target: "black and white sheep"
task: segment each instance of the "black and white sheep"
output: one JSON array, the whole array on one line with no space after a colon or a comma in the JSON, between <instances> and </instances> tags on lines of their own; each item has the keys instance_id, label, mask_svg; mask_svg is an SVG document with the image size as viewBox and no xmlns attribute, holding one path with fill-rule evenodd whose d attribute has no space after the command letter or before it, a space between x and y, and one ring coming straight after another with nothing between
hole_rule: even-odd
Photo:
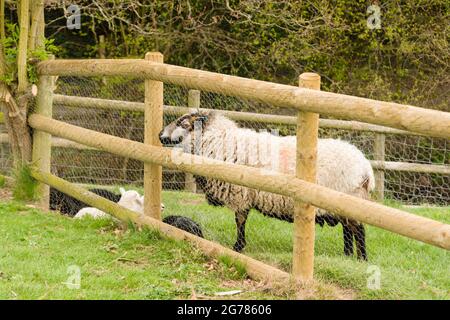
<instances>
[{"instance_id":1,"label":"black and white sheep","mask_svg":"<svg viewBox=\"0 0 450 320\"><path fill-rule=\"evenodd\" d=\"M51 187L50 190L50 209L61 212L63 214L70 216L75 216L82 208L90 206L89 205L70 196L56 189ZM94 188L88 190L102 197L117 203L120 199L121 195L107 190Z\"/></svg>"},{"instance_id":2,"label":"black and white sheep","mask_svg":"<svg viewBox=\"0 0 450 320\"><path fill-rule=\"evenodd\" d=\"M58 211L63 214L78 218L88 215L92 217L97 218L110 216L97 208L89 207L89 205L70 196L54 188L50 188L50 209ZM144 198L136 190L130 190L126 191L122 188L120 188L120 195L107 190L94 188L88 190L102 197L117 203L122 206L143 215L144 207L143 209ZM161 203L161 211L164 211L164 204Z\"/></svg>"},{"instance_id":3,"label":"black and white sheep","mask_svg":"<svg viewBox=\"0 0 450 320\"><path fill-rule=\"evenodd\" d=\"M160 133L160 140L164 146L176 144L187 152L223 161L263 168L290 174L295 174L296 148L296 136L279 137L267 132L257 132L251 129L239 128L236 123L218 113L210 112L195 112L182 116L165 127ZM344 141L332 139L319 139L318 144L317 167L317 184L345 193L368 199L369 193L374 187L374 177L372 167L361 151L354 146ZM249 211L253 208L268 216L292 222L293 218L294 204L292 199L284 196L239 186L214 179L196 176L196 180L201 186L209 203L214 203L227 206L235 212L235 216L237 228L237 239L233 250L240 251L246 246L245 233L245 225ZM353 239L356 243L357 257L361 259L367 260L364 225L356 221L318 209L316 215L316 222L322 226L326 223L333 226L340 222L343 226L344 242L344 254L353 256Z\"/></svg>"},{"instance_id":4,"label":"black and white sheep","mask_svg":"<svg viewBox=\"0 0 450 320\"><path fill-rule=\"evenodd\" d=\"M138 192L134 190L130 190L126 191L122 188L120 188L121 197L117 203L123 207L138 213L139 214L143 214L144 210L144 196L141 196ZM94 207L85 207L78 211L74 218L77 219L83 218L89 216L95 218L110 218L110 215Z\"/></svg>"}]
</instances>

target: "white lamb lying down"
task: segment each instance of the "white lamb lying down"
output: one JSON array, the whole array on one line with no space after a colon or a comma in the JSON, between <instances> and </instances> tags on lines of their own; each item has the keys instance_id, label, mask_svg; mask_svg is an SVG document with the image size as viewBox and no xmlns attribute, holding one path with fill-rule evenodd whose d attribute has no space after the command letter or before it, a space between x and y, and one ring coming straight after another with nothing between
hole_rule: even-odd
<instances>
[{"instance_id":1,"label":"white lamb lying down","mask_svg":"<svg viewBox=\"0 0 450 320\"><path fill-rule=\"evenodd\" d=\"M126 191L122 188L120 188L121 197L118 203L120 205L139 214L143 214L144 210L144 196L141 196L138 192L134 190L130 190ZM110 215L96 208L92 207L85 207L78 211L78 213L73 217L79 219L88 216L95 218L111 218ZM164 211L164 206L161 202L161 210Z\"/></svg>"}]
</instances>

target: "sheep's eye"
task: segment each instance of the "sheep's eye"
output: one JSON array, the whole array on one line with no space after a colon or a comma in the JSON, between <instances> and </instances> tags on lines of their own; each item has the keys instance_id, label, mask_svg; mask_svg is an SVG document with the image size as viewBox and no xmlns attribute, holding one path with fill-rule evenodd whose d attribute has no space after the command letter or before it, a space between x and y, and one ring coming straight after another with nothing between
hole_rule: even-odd
<instances>
[{"instance_id":1,"label":"sheep's eye","mask_svg":"<svg viewBox=\"0 0 450 320\"><path fill-rule=\"evenodd\" d=\"M176 126L182 126L183 123L188 122L189 124L189 116L184 116L180 118L179 118L176 123Z\"/></svg>"},{"instance_id":2,"label":"sheep's eye","mask_svg":"<svg viewBox=\"0 0 450 320\"><path fill-rule=\"evenodd\" d=\"M183 119L177 123L177 127L180 127L184 129L189 129L191 128L191 124L189 120L187 119Z\"/></svg>"}]
</instances>

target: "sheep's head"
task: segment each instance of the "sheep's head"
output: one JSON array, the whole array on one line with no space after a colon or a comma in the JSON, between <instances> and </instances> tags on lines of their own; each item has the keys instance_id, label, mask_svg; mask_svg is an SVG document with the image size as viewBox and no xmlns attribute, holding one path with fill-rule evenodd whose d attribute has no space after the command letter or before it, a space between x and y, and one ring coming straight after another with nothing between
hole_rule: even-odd
<instances>
[{"instance_id":1,"label":"sheep's head","mask_svg":"<svg viewBox=\"0 0 450 320\"><path fill-rule=\"evenodd\" d=\"M140 195L137 191L133 190L124 191L126 190L122 188L120 188L121 197L118 203L120 205L128 209L136 212L142 214L144 211L144 197Z\"/></svg>"},{"instance_id":2,"label":"sheep's head","mask_svg":"<svg viewBox=\"0 0 450 320\"><path fill-rule=\"evenodd\" d=\"M211 113L207 112L202 112L199 111L187 114L180 117L163 128L159 135L160 140L163 145L167 145L180 144L185 142L186 138L191 136L192 133L197 130L202 131L206 126L212 115Z\"/></svg>"},{"instance_id":3,"label":"sheep's head","mask_svg":"<svg viewBox=\"0 0 450 320\"><path fill-rule=\"evenodd\" d=\"M143 214L144 210L144 198L143 194L142 197L138 192L134 190L130 190L126 191L124 188L120 188L121 197L118 203L120 205L128 209L136 212L140 214ZM161 205L161 212L164 211L165 206L162 202Z\"/></svg>"}]
</instances>

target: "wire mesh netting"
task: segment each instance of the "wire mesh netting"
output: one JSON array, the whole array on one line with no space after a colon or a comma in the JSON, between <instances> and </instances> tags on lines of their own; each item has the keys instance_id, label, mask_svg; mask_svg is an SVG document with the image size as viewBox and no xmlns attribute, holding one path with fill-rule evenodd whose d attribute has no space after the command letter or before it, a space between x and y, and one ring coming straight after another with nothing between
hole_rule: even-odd
<instances>
[{"instance_id":1,"label":"wire mesh netting","mask_svg":"<svg viewBox=\"0 0 450 320\"><path fill-rule=\"evenodd\" d=\"M56 94L70 96L86 97L136 102L133 111L108 109L108 105L101 108L93 108L88 105L97 103L88 101L86 107L74 107L74 103L54 102L54 118L87 128L137 141L143 141L144 119L142 110L144 98L144 79L118 77L98 78L64 77L58 79ZM126 184L143 185L143 164L131 159L124 159L98 151L63 148L55 146L53 153L53 169L59 175L73 182L96 184ZM411 205L448 205L450 197L449 184L449 175L433 173L421 173L385 170L385 198ZM428 137L385 134L385 161L448 165L450 161L449 140ZM200 106L207 109L237 111L296 116L295 110L281 109L253 101L207 92L201 92ZM375 134L371 132L354 131L331 128L320 128L319 137L340 139L352 143L362 151L368 159L374 159ZM270 123L253 121L237 121L239 126L260 131L266 131L281 135L295 135L295 124ZM164 104L170 106L188 106L188 88L164 84ZM171 170L164 170L164 189L181 190L192 187L188 176L184 173ZM2 142L1 157L1 169L7 169L10 163L8 149ZM169 111L165 112L164 123L168 124L183 113Z\"/></svg>"},{"instance_id":2,"label":"wire mesh netting","mask_svg":"<svg viewBox=\"0 0 450 320\"><path fill-rule=\"evenodd\" d=\"M143 142L144 128L143 102L144 98L144 80L136 78L112 77L58 77L53 112L54 118L71 124L139 142ZM180 171L163 169L163 216L172 224L229 247L236 247L238 235L235 214L227 204L213 194L205 193L208 181L206 177L195 177ZM113 155L54 138L52 153L52 173L72 182L94 186L103 186L117 192L118 188L135 189L142 194L144 170L142 162ZM270 263L287 270L291 269L292 247L292 216L285 216L280 219L275 219L259 214L252 209L245 226L246 254ZM385 171L385 199L407 205L423 205L448 206L450 198L449 175L392 171ZM385 151L385 161L450 165L449 140L427 137L386 134ZM342 248L353 248L353 240L365 248L363 230L359 224L354 225L344 220L337 220L330 216L324 216L316 222L324 226L347 225L334 228L320 228L316 235L316 252L319 263L326 265L329 258L340 257L344 254ZM296 116L296 110L280 109L258 102L202 91L200 98L200 108L288 116ZM371 132L353 131L331 128L320 128L319 138L333 138L350 142L363 152L368 159L374 159L375 134ZM164 113L164 127L174 122L181 127L183 122L177 121L184 114L172 106L188 106L189 88L164 84L164 105L169 106ZM289 124L253 121L235 121L239 127L251 129L274 136L295 135L295 117ZM2 171L7 171L10 166L10 157L6 143L2 143L0 164ZM86 97L83 101L74 101L71 97ZM388 236L386 231L378 230L383 238ZM223 192L232 192L223 186ZM326 274L326 267L319 269ZM375 232L373 227L369 235Z\"/></svg>"}]
</instances>

